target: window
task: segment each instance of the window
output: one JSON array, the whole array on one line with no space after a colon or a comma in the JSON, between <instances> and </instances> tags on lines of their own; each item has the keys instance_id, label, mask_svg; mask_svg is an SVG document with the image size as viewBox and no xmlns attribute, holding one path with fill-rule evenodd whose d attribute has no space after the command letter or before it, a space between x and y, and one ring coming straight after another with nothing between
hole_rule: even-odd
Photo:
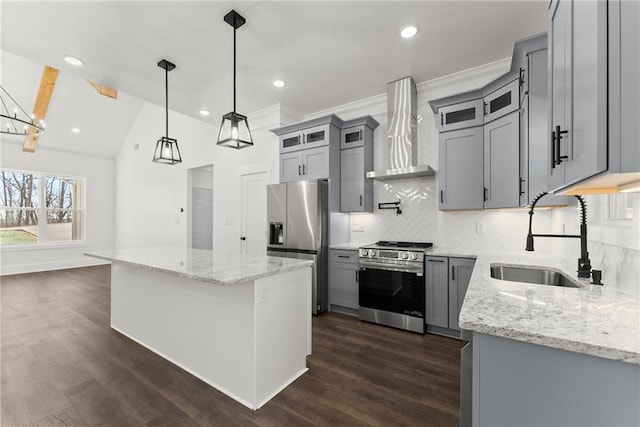
<instances>
[{"instance_id":1,"label":"window","mask_svg":"<svg viewBox=\"0 0 640 427\"><path fill-rule=\"evenodd\" d=\"M36 172L1 170L0 175L2 186L0 193L0 245L26 245L40 243L82 241L84 237L84 223L83 219L84 205L84 179L75 177L59 176Z\"/></svg>"}]
</instances>

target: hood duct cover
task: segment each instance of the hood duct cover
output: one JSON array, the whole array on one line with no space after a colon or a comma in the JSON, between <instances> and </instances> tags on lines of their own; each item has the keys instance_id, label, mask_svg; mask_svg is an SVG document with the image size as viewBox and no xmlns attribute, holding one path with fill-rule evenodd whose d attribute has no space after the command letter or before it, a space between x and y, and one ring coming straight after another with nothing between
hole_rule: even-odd
<instances>
[{"instance_id":1,"label":"hood duct cover","mask_svg":"<svg viewBox=\"0 0 640 427\"><path fill-rule=\"evenodd\" d=\"M427 165L417 165L417 91L416 84L410 76L387 84L388 137L386 157L388 161L388 169L380 171L367 172L366 177L380 180L401 179L417 177L434 176L436 171Z\"/></svg>"}]
</instances>

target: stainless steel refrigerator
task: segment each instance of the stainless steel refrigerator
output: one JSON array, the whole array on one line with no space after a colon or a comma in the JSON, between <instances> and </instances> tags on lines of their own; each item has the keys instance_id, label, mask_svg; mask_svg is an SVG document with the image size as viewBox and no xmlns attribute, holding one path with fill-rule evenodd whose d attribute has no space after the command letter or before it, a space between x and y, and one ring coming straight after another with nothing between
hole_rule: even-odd
<instances>
[{"instance_id":1,"label":"stainless steel refrigerator","mask_svg":"<svg viewBox=\"0 0 640 427\"><path fill-rule=\"evenodd\" d=\"M321 180L312 180L275 184L267 186L267 214L268 240L267 255L309 260L314 261L312 283L312 313L318 314L328 309L328 286L327 282L328 268L328 182Z\"/></svg>"}]
</instances>

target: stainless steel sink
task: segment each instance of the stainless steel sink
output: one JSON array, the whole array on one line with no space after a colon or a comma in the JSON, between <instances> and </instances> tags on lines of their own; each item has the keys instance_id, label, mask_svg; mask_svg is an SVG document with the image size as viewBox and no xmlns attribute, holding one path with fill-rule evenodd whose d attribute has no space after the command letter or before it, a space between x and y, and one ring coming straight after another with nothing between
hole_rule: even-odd
<instances>
[{"instance_id":1,"label":"stainless steel sink","mask_svg":"<svg viewBox=\"0 0 640 427\"><path fill-rule=\"evenodd\" d=\"M503 280L527 283L554 286L578 288L582 286L576 280L569 277L557 270L543 267L527 266L520 266L497 264L491 264L491 277L496 279Z\"/></svg>"}]
</instances>

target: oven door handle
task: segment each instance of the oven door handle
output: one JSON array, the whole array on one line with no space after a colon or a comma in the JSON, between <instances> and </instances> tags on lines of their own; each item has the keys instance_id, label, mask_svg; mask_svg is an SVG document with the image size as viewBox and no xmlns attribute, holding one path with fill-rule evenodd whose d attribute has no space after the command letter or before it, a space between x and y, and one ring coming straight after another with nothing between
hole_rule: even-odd
<instances>
[{"instance_id":1,"label":"oven door handle","mask_svg":"<svg viewBox=\"0 0 640 427\"><path fill-rule=\"evenodd\" d=\"M423 276L423 269L421 265L420 267L414 266L398 265L390 264L382 266L380 264L365 262L367 261L359 261L358 265L358 269L361 271L368 269L375 270L381 270L401 272L415 274L421 277Z\"/></svg>"}]
</instances>

